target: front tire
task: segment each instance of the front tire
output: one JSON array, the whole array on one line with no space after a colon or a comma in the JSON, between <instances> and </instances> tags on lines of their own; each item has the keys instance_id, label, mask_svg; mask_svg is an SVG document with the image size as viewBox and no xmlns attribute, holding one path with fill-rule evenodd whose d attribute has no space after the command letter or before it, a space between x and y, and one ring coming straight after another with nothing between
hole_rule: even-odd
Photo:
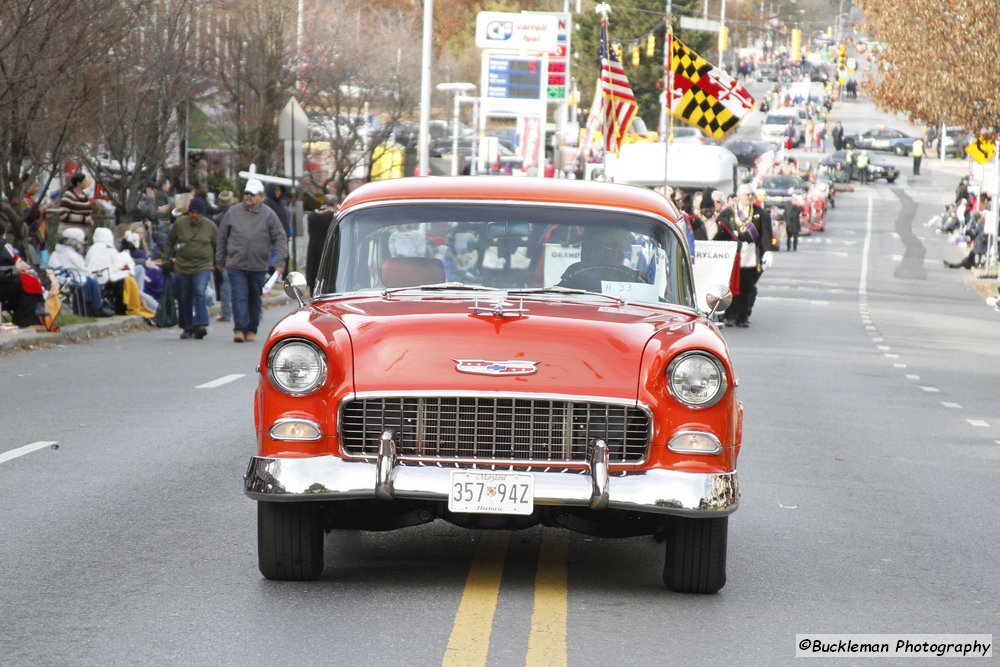
<instances>
[{"instance_id":1,"label":"front tire","mask_svg":"<svg viewBox=\"0 0 1000 667\"><path fill-rule=\"evenodd\" d=\"M722 589L726 582L726 561L728 517L703 519L670 516L666 528L666 553L663 576L664 583L669 590L685 593L712 594Z\"/></svg>"},{"instance_id":2,"label":"front tire","mask_svg":"<svg viewBox=\"0 0 1000 667\"><path fill-rule=\"evenodd\" d=\"M258 506L258 563L261 574L269 580L303 581L317 579L324 568L324 535L322 514L315 503L276 503L259 501Z\"/></svg>"}]
</instances>

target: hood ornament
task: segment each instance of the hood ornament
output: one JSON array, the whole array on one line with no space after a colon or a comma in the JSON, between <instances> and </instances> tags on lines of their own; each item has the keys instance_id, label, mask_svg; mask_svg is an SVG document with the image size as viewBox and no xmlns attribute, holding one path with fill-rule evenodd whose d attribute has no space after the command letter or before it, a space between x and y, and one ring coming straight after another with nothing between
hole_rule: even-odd
<instances>
[{"instance_id":1,"label":"hood ornament","mask_svg":"<svg viewBox=\"0 0 1000 667\"><path fill-rule=\"evenodd\" d=\"M455 359L457 371L463 373L496 376L506 376L529 375L537 372L538 361L514 360Z\"/></svg>"},{"instance_id":2,"label":"hood ornament","mask_svg":"<svg viewBox=\"0 0 1000 667\"><path fill-rule=\"evenodd\" d=\"M476 296L473 306L469 307L473 315L489 315L496 318L517 317L523 316L528 312L524 307L524 301L522 296L515 309L513 304L502 299L498 299L494 301L487 300L485 303L481 304L480 299Z\"/></svg>"}]
</instances>

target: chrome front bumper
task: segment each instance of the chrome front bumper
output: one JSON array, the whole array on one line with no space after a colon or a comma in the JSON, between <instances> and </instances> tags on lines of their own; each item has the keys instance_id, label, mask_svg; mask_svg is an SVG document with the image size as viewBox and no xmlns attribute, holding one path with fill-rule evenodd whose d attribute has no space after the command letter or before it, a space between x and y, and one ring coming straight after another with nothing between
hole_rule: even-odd
<instances>
[{"instance_id":1,"label":"chrome front bumper","mask_svg":"<svg viewBox=\"0 0 1000 667\"><path fill-rule=\"evenodd\" d=\"M599 442L592 452L589 470L578 472L533 471L535 505L582 506L595 510L612 509L636 512L690 516L726 516L737 509L739 498L737 473L690 473L659 469L609 473L607 463L607 448ZM252 457L245 476L244 491L252 499L272 502L409 499L447 502L450 492L450 472L456 468L431 465L399 464L394 455L394 447L381 447L376 460L345 460L338 457L282 458ZM506 466L495 466L497 470L510 469ZM483 470L493 469L488 466L478 466Z\"/></svg>"}]
</instances>

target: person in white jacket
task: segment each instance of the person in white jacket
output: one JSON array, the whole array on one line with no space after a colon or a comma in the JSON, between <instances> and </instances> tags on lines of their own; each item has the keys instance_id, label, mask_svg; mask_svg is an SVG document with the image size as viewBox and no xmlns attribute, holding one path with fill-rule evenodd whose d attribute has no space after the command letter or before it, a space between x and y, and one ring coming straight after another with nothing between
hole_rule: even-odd
<instances>
[{"instance_id":1,"label":"person in white jacket","mask_svg":"<svg viewBox=\"0 0 1000 667\"><path fill-rule=\"evenodd\" d=\"M49 265L64 284L72 285L81 297L73 304L76 314L95 316L114 316L114 308L104 302L100 284L87 268L83 253L85 234L82 229L70 227L64 230L49 259Z\"/></svg>"},{"instance_id":2,"label":"person in white jacket","mask_svg":"<svg viewBox=\"0 0 1000 667\"><path fill-rule=\"evenodd\" d=\"M110 282L116 296L116 309L120 314L119 305L129 315L137 314L150 319L154 318L157 305L153 298L139 289L133 274L134 261L128 251L119 251L115 248L113 232L109 229L101 227L94 230L91 247L87 251L85 259L86 268L97 277L99 283L103 285Z\"/></svg>"}]
</instances>

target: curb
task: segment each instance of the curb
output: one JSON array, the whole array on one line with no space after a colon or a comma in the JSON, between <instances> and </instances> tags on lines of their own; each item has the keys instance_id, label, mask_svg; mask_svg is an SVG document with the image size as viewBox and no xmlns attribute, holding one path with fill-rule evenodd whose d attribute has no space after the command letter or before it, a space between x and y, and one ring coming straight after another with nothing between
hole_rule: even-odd
<instances>
[{"instance_id":1,"label":"curb","mask_svg":"<svg viewBox=\"0 0 1000 667\"><path fill-rule=\"evenodd\" d=\"M108 318L103 318L96 321L66 326L57 332L51 332L32 330L19 330L8 333L0 333L0 355L14 352L53 347L69 343L76 343L94 339L135 332L162 330L139 316L115 316ZM268 308L295 303L279 290L263 296L263 306ZM219 313L219 306L217 302L208 310L211 318Z\"/></svg>"}]
</instances>

